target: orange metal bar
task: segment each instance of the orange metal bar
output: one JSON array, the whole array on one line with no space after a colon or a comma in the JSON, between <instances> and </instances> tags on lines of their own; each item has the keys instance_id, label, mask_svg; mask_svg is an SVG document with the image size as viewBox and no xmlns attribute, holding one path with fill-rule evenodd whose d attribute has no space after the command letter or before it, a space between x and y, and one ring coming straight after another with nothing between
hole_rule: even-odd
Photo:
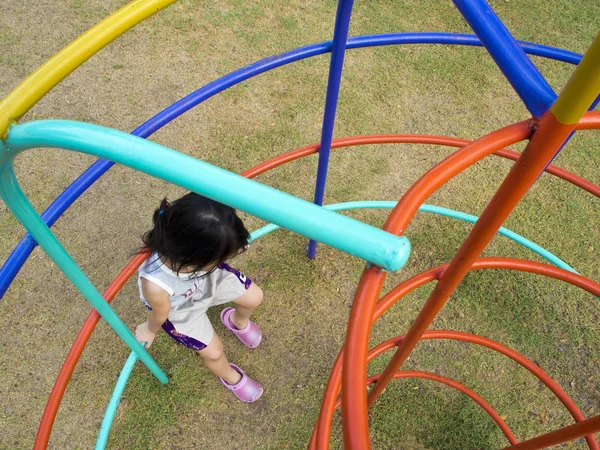
<instances>
[{"instance_id":1,"label":"orange metal bar","mask_svg":"<svg viewBox=\"0 0 600 450\"><path fill-rule=\"evenodd\" d=\"M583 178L576 175L566 170L551 164L546 168L546 172L563 179L588 192L597 197L600 197L600 187ZM511 150L501 149L493 154L499 156L516 161L520 158L520 153Z\"/></svg>"},{"instance_id":2,"label":"orange metal bar","mask_svg":"<svg viewBox=\"0 0 600 450\"><path fill-rule=\"evenodd\" d=\"M452 154L435 166L418 180L405 194L400 200L397 206L393 209L384 226L385 230L392 233L402 235L420 206L432 194L447 181L485 157L503 148L524 140L530 137L534 130L535 123L532 119L516 123L495 131L474 141Z\"/></svg>"},{"instance_id":3,"label":"orange metal bar","mask_svg":"<svg viewBox=\"0 0 600 450\"><path fill-rule=\"evenodd\" d=\"M34 450L43 450L47 448L48 443L54 421L61 401L69 381L76 365L91 335L101 316L94 308L84 323L59 373L46 405L37 433L34 445ZM110 303L128 280L132 276L147 257L148 253L140 253L133 258L118 275L109 286L103 295L105 300Z\"/></svg>"},{"instance_id":4,"label":"orange metal bar","mask_svg":"<svg viewBox=\"0 0 600 450\"><path fill-rule=\"evenodd\" d=\"M521 450L536 450L556 445L576 439L589 434L600 432L600 415L599 415L549 433L520 443L506 448L506 449Z\"/></svg>"},{"instance_id":5,"label":"orange metal bar","mask_svg":"<svg viewBox=\"0 0 600 450\"><path fill-rule=\"evenodd\" d=\"M345 345L347 349L344 353L342 379L342 405L352 405L351 409L342 407L342 419L344 442L349 448L365 450L370 448L368 428L368 405L382 392L381 386L385 386L390 380L392 363L390 363L369 395L369 403L364 388L366 381L366 351L370 334L372 313L376 304L380 290L374 287L382 286L386 276L383 272L374 273L372 269L365 269L357 290L350 315ZM393 210L384 226L384 230L396 234L401 234L424 200L440 186L460 172L484 157L500 149L529 137L532 132L533 121L527 120L495 131L460 149L433 168L410 189ZM414 202L408 205L402 204L405 197ZM417 342L409 341L414 346Z\"/></svg>"},{"instance_id":6,"label":"orange metal bar","mask_svg":"<svg viewBox=\"0 0 600 450\"><path fill-rule=\"evenodd\" d=\"M347 328L345 346L347 350L343 355L342 386L342 420L345 425L353 422L354 426L343 426L344 444L357 449L370 449L368 431L367 400L365 388L366 382L366 369L371 323L370 319L375 311L376 302L384 282L386 275L381 269L372 265L364 270L356 292Z\"/></svg>"},{"instance_id":7,"label":"orange metal bar","mask_svg":"<svg viewBox=\"0 0 600 450\"><path fill-rule=\"evenodd\" d=\"M476 344L493 350L505 355L527 369L555 393L559 399L567 408L573 417L579 422L586 420L582 413L556 382L555 382L533 362L511 349L499 343L487 338L462 332L442 330L424 332L422 340L437 339L454 340ZM331 421L334 413L341 401L334 396L333 402L327 405L327 410L321 410L321 414L330 419L326 426L325 436L318 441L312 440L309 449L325 449L329 448ZM383 353L401 344L407 335L403 335L391 339L379 345L369 352L369 361ZM586 436L589 449L598 449L597 442L592 434ZM338 370L332 378L339 391L341 374ZM394 378L398 378L395 373Z\"/></svg>"},{"instance_id":8,"label":"orange metal bar","mask_svg":"<svg viewBox=\"0 0 600 450\"><path fill-rule=\"evenodd\" d=\"M515 351L496 342L485 338L466 333L445 331L427 331L421 339L456 339L481 345L504 354L519 363L542 381L557 397L565 406L574 419L578 421L586 419L576 405L568 396L557 383L552 380L541 368ZM470 270L496 269L517 270L546 276L570 283L587 291L596 296L600 295L600 284L579 275L548 265L530 261L506 258L484 258L476 260ZM336 360L326 387L320 412L309 448L322 450L329 448L331 429L336 400L341 388L341 372L344 349L342 349ZM377 320L396 302L409 293L433 280L441 278L448 265L446 264L419 274L404 282L389 292L378 302L373 318L373 323ZM592 435L585 438L590 448L595 450L599 448ZM405 336L400 336L396 345L403 340Z\"/></svg>"},{"instance_id":9,"label":"orange metal bar","mask_svg":"<svg viewBox=\"0 0 600 450\"><path fill-rule=\"evenodd\" d=\"M596 129L600 128L600 111L590 111L586 113L575 127L576 130Z\"/></svg>"},{"instance_id":10,"label":"orange metal bar","mask_svg":"<svg viewBox=\"0 0 600 450\"><path fill-rule=\"evenodd\" d=\"M460 383L454 380L431 372L415 371L402 371L395 373L393 379L414 378L426 379L444 384L462 392L477 403L492 419L498 426L512 445L517 444L518 441L510 429L497 412L480 396ZM377 382L379 378L378 374L367 379L367 386ZM335 405L336 410L341 404L341 400L338 400Z\"/></svg>"},{"instance_id":11,"label":"orange metal bar","mask_svg":"<svg viewBox=\"0 0 600 450\"><path fill-rule=\"evenodd\" d=\"M353 146L379 144L397 144L402 143L439 145L455 147L463 147L474 142L467 140L449 137L426 135L366 135L337 139L332 142L331 149L343 148ZM319 144L317 143L279 155L256 166L242 173L242 175L251 178L289 162L314 154L318 152ZM600 197L600 187L570 172L550 164L545 171L559 177L595 195ZM520 155L520 153L505 149L500 149L492 154L516 161ZM597 118L591 117L585 124L586 128L580 129L590 129L600 127L600 113Z\"/></svg>"},{"instance_id":12,"label":"orange metal bar","mask_svg":"<svg viewBox=\"0 0 600 450\"><path fill-rule=\"evenodd\" d=\"M402 365L422 335L462 280L472 265L492 239L509 215L553 158L562 144L573 130L574 126L562 124L555 119L550 111L542 116L539 127L532 139L484 211L452 261L408 332L406 339L391 360L381 376L379 381L369 393L369 406L373 403L381 393L394 374Z\"/></svg>"}]
</instances>

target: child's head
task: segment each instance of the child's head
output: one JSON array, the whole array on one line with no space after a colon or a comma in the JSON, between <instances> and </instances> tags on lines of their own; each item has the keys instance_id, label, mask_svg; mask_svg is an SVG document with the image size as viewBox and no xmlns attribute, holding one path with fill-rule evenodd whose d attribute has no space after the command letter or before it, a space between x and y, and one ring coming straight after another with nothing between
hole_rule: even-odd
<instances>
[{"instance_id":1,"label":"child's head","mask_svg":"<svg viewBox=\"0 0 600 450\"><path fill-rule=\"evenodd\" d=\"M144 247L149 250L157 252L163 259L167 259L174 270L178 272L183 269L187 272L196 272L212 269L215 265L228 259L236 254L248 244L249 233L233 208L209 199L195 193L189 193L170 204L166 198L162 200L159 209L155 210L153 217L153 229L145 233L143 237Z\"/></svg>"}]
</instances>

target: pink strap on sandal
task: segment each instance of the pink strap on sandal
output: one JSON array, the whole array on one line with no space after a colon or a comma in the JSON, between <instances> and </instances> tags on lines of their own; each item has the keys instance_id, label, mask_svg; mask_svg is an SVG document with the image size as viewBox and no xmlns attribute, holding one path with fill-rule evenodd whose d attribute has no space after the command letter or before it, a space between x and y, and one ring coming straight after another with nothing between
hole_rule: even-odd
<instances>
[{"instance_id":1,"label":"pink strap on sandal","mask_svg":"<svg viewBox=\"0 0 600 450\"><path fill-rule=\"evenodd\" d=\"M259 327L249 319L248 324L244 329L237 329L230 320L231 315L236 310L232 307L223 309L220 315L221 321L225 327L232 331L244 345L250 348L256 348L260 343L262 339L262 333Z\"/></svg>"},{"instance_id":2,"label":"pink strap on sandal","mask_svg":"<svg viewBox=\"0 0 600 450\"><path fill-rule=\"evenodd\" d=\"M229 365L236 370L242 377L240 381L235 385L231 385L221 378L220 379L225 386L236 395L237 398L242 401L248 403L254 402L260 398L264 391L262 386L255 380L247 376L243 370L233 363Z\"/></svg>"}]
</instances>

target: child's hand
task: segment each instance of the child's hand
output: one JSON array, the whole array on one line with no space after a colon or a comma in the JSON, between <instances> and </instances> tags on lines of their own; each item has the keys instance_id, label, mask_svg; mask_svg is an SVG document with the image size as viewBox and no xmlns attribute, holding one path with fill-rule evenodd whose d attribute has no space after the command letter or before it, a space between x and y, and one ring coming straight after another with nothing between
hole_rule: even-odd
<instances>
[{"instance_id":1,"label":"child's hand","mask_svg":"<svg viewBox=\"0 0 600 450\"><path fill-rule=\"evenodd\" d=\"M135 336L137 340L141 343L146 342L145 348L148 349L151 345L156 336L156 332L153 332L150 330L148 322L141 323L136 329Z\"/></svg>"}]
</instances>

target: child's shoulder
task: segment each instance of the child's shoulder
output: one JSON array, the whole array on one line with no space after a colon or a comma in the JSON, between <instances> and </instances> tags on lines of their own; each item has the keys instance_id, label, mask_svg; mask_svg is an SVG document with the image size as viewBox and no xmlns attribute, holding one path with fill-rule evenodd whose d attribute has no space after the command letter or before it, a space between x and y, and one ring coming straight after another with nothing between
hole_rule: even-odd
<instances>
[{"instance_id":1,"label":"child's shoulder","mask_svg":"<svg viewBox=\"0 0 600 450\"><path fill-rule=\"evenodd\" d=\"M155 298L173 294L172 293L172 290L159 281L155 279L141 278L141 287L145 296Z\"/></svg>"},{"instance_id":2,"label":"child's shoulder","mask_svg":"<svg viewBox=\"0 0 600 450\"><path fill-rule=\"evenodd\" d=\"M152 274L160 271L160 266L162 262L157 252L153 252L140 266L139 270L141 274L142 273Z\"/></svg>"}]
</instances>

